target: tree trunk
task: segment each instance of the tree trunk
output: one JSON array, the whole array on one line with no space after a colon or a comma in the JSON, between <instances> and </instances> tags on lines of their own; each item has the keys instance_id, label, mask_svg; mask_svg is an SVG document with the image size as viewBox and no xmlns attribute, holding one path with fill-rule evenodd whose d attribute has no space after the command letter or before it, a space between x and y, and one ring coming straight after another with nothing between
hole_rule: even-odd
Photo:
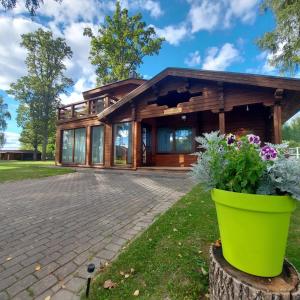
<instances>
[{"instance_id":1,"label":"tree trunk","mask_svg":"<svg viewBox=\"0 0 300 300\"><path fill-rule=\"evenodd\" d=\"M34 146L33 159L35 161L37 161L37 155L38 151L37 146Z\"/></svg>"},{"instance_id":2,"label":"tree trunk","mask_svg":"<svg viewBox=\"0 0 300 300\"><path fill-rule=\"evenodd\" d=\"M260 277L247 274L236 269L225 260L222 254L222 247L217 248L213 245L210 249L210 268L209 272L210 290L210 299L213 300L300 300L300 280L299 275L294 267L287 261L284 262L283 272L278 277L268 278Z\"/></svg>"},{"instance_id":3,"label":"tree trunk","mask_svg":"<svg viewBox=\"0 0 300 300\"><path fill-rule=\"evenodd\" d=\"M42 147L42 158L41 156L42 161L45 161L46 159L47 150L48 140L48 120L45 125L43 136Z\"/></svg>"}]
</instances>

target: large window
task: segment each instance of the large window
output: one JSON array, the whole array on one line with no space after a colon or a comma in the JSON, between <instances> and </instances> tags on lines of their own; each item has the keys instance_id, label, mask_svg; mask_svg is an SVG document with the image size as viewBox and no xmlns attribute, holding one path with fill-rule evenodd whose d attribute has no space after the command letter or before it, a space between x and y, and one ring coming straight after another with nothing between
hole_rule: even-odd
<instances>
[{"instance_id":1,"label":"large window","mask_svg":"<svg viewBox=\"0 0 300 300\"><path fill-rule=\"evenodd\" d=\"M103 159L104 139L104 130L103 126L94 126L96 127L92 127L92 163L95 164L103 164Z\"/></svg>"},{"instance_id":2,"label":"large window","mask_svg":"<svg viewBox=\"0 0 300 300\"><path fill-rule=\"evenodd\" d=\"M65 130L63 131L62 152L62 162L69 163L73 162L73 154L74 136L74 130L72 129L70 130Z\"/></svg>"},{"instance_id":3,"label":"large window","mask_svg":"<svg viewBox=\"0 0 300 300\"><path fill-rule=\"evenodd\" d=\"M132 162L132 128L131 123L126 122L128 123L120 123L114 124L114 164L124 165L131 164Z\"/></svg>"},{"instance_id":4,"label":"large window","mask_svg":"<svg viewBox=\"0 0 300 300\"><path fill-rule=\"evenodd\" d=\"M62 162L65 163L70 163L83 164L85 163L86 149L86 129L84 128L81 128L77 129L63 130L62 153Z\"/></svg>"},{"instance_id":5,"label":"large window","mask_svg":"<svg viewBox=\"0 0 300 300\"><path fill-rule=\"evenodd\" d=\"M157 153L191 153L193 150L193 132L192 128L181 128L173 129L164 127L162 128L158 128L157 137Z\"/></svg>"}]
</instances>

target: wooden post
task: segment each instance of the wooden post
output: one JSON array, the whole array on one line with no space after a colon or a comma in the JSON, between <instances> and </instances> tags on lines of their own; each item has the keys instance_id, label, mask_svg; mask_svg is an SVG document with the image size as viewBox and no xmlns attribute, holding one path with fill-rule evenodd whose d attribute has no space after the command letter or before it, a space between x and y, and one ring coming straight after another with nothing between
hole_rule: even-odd
<instances>
[{"instance_id":1,"label":"wooden post","mask_svg":"<svg viewBox=\"0 0 300 300\"><path fill-rule=\"evenodd\" d=\"M91 154L92 156L91 149L92 149L91 144L92 141L91 136L91 126L87 126L86 131L86 165L89 166L91 165Z\"/></svg>"},{"instance_id":2,"label":"wooden post","mask_svg":"<svg viewBox=\"0 0 300 300\"><path fill-rule=\"evenodd\" d=\"M59 127L58 127L56 131L56 139L55 156L55 165L57 165L61 163L61 155L62 147L61 143L62 141L62 137L61 132L62 132Z\"/></svg>"},{"instance_id":3,"label":"wooden post","mask_svg":"<svg viewBox=\"0 0 300 300\"><path fill-rule=\"evenodd\" d=\"M300 299L300 279L296 270L289 262L285 261L283 267L283 272L278 276L271 278L260 277L247 274L238 270L229 264L224 258L222 254L222 249L212 246L210 249L210 263L209 274L210 296L210 300L235 300L239 299L246 300L269 299L283 299L296 300Z\"/></svg>"},{"instance_id":4,"label":"wooden post","mask_svg":"<svg viewBox=\"0 0 300 300\"><path fill-rule=\"evenodd\" d=\"M282 119L281 114L282 112L280 103L275 103L273 113L273 119L274 137L274 143L276 144L280 144L282 141Z\"/></svg>"},{"instance_id":5,"label":"wooden post","mask_svg":"<svg viewBox=\"0 0 300 300\"><path fill-rule=\"evenodd\" d=\"M136 169L136 168L141 166L141 122L137 121L134 121L133 124L134 128L133 129L133 168Z\"/></svg>"},{"instance_id":6,"label":"wooden post","mask_svg":"<svg viewBox=\"0 0 300 300\"><path fill-rule=\"evenodd\" d=\"M219 111L219 130L221 134L225 134L225 114L222 110L220 113Z\"/></svg>"},{"instance_id":7,"label":"wooden post","mask_svg":"<svg viewBox=\"0 0 300 300\"><path fill-rule=\"evenodd\" d=\"M112 166L113 156L113 125L111 124L106 123L104 127L105 132L104 137L105 137L104 156L104 166L109 168L110 167Z\"/></svg>"}]
</instances>

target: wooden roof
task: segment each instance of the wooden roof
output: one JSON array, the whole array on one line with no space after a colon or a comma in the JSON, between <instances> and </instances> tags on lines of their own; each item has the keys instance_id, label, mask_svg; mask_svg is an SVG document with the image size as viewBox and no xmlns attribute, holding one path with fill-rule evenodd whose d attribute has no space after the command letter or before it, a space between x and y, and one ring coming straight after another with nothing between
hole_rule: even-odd
<instances>
[{"instance_id":1,"label":"wooden roof","mask_svg":"<svg viewBox=\"0 0 300 300\"><path fill-rule=\"evenodd\" d=\"M126 85L133 84L139 86L146 82L148 80L143 79L131 78L127 79L114 82L109 84L94 88L90 90L84 91L83 94L84 99L88 98L96 93L106 93L110 90Z\"/></svg>"},{"instance_id":2,"label":"wooden roof","mask_svg":"<svg viewBox=\"0 0 300 300\"><path fill-rule=\"evenodd\" d=\"M212 81L233 83L240 84L278 89L282 89L294 91L300 91L300 79L272 76L259 75L240 73L217 71L200 70L181 68L167 68L150 80L145 82L141 85L129 93L119 101L102 111L98 116L100 120L105 118L109 115L114 112L127 103L131 102L136 97L160 81L168 76L199 79Z\"/></svg>"}]
</instances>

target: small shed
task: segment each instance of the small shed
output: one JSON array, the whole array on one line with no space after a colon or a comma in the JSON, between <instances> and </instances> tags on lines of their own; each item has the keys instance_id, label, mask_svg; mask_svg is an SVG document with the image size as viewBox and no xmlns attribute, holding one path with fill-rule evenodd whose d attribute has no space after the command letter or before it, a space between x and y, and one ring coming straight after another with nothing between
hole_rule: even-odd
<instances>
[{"instance_id":1,"label":"small shed","mask_svg":"<svg viewBox=\"0 0 300 300\"><path fill-rule=\"evenodd\" d=\"M34 151L32 150L0 150L0 160L26 160L24 161L34 160ZM37 160L41 160L41 154L39 151L37 154Z\"/></svg>"}]
</instances>

